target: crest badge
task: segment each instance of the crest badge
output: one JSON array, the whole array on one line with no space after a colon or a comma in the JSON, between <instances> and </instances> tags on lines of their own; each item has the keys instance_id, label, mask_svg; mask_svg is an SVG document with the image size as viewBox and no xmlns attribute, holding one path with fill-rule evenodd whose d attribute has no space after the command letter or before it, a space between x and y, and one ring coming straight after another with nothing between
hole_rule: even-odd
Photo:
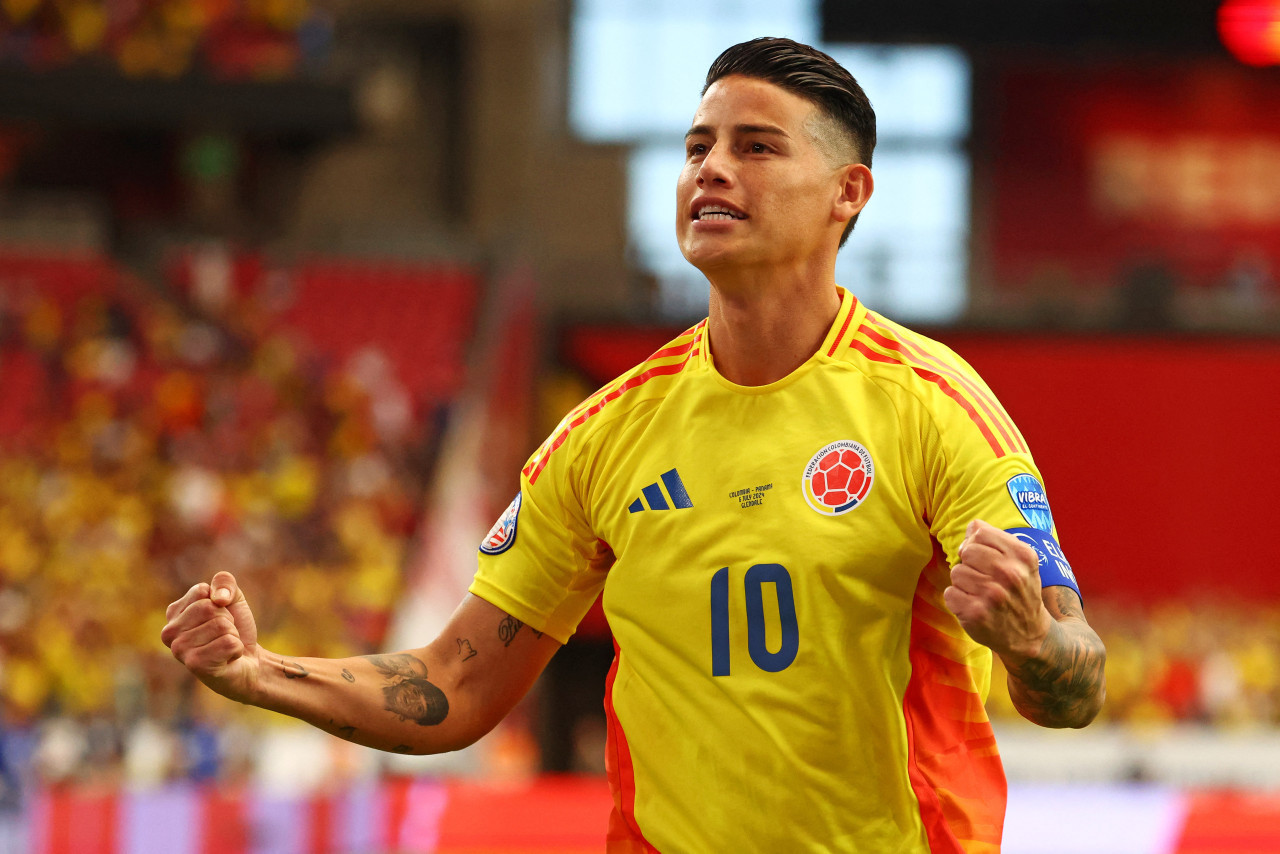
<instances>
[{"instance_id":1,"label":"crest badge","mask_svg":"<svg viewBox=\"0 0 1280 854\"><path fill-rule=\"evenodd\" d=\"M838 516L853 510L867 498L874 482L874 465L869 451L860 443L850 440L839 440L825 446L812 456L803 471L802 486L805 498L810 507L823 515Z\"/></svg>"}]
</instances>

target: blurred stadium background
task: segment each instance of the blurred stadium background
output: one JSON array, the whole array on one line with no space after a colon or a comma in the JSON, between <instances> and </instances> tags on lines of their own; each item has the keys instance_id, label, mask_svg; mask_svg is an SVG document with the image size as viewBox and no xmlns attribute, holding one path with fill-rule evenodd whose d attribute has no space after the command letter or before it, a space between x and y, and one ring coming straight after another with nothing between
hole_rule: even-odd
<instances>
[{"instance_id":1,"label":"blurred stadium background","mask_svg":"<svg viewBox=\"0 0 1280 854\"><path fill-rule=\"evenodd\" d=\"M599 850L610 800L603 778L602 679L613 651L598 612L561 652L529 699L491 736L462 754L428 760L384 756L219 700L188 678L157 641L165 604L216 567L236 570L254 601L267 645L299 655L353 655L425 642L466 589L478 541L515 490L519 464L568 407L698 317L706 283L678 257L670 213L681 144L707 64L727 44L767 33L817 43L848 64L880 115L876 195L840 263L839 279L875 308L955 345L993 385L1035 450L1092 619L1109 646L1109 701L1101 720L1085 732L1046 732L1018 722L999 681L990 702L1010 780L1008 854L1280 852L1280 573L1266 508L1280 478L1280 3L1275 0L902 0L889 4L807 0L0 0L0 853L56 854L376 854L380 852L582 852Z\"/></svg>"}]
</instances>

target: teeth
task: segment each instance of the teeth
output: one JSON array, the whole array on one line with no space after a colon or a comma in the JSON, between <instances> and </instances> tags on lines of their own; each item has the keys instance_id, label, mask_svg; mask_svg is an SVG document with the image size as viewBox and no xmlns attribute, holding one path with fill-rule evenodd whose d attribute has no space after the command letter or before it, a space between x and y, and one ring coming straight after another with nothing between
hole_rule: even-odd
<instances>
[{"instance_id":1,"label":"teeth","mask_svg":"<svg viewBox=\"0 0 1280 854\"><path fill-rule=\"evenodd\" d=\"M710 205L700 209L698 213L697 219L702 220L733 220L742 218L743 217L726 208L721 206Z\"/></svg>"}]
</instances>

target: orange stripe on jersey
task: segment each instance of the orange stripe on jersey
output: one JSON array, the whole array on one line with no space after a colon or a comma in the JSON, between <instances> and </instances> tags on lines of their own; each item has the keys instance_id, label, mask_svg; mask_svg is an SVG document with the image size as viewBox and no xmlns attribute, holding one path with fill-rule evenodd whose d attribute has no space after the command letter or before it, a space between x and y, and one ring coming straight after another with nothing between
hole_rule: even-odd
<instances>
[{"instance_id":1,"label":"orange stripe on jersey","mask_svg":"<svg viewBox=\"0 0 1280 854\"><path fill-rule=\"evenodd\" d=\"M688 341L658 350L642 363L641 367L663 358L684 356L679 362L656 365L638 373L616 386L606 386L581 404L573 411L564 427L527 463L522 472L533 484L547 464L552 453L564 444L570 432L603 409L606 405L631 390L644 384L654 377L679 373L688 364L694 344L700 340L700 332L705 320L682 334L691 336Z\"/></svg>"},{"instance_id":2,"label":"orange stripe on jersey","mask_svg":"<svg viewBox=\"0 0 1280 854\"><path fill-rule=\"evenodd\" d=\"M928 599L940 595L923 573L914 598L909 653L912 673L903 701L908 743L908 772L932 854L985 854L999 851L1007 797L1007 784L995 744L995 738L969 666L963 662L962 641L928 625L936 620L929 613L940 608Z\"/></svg>"},{"instance_id":3,"label":"orange stripe on jersey","mask_svg":"<svg viewBox=\"0 0 1280 854\"><path fill-rule=\"evenodd\" d=\"M656 854L656 849L646 841L635 819L635 787L634 770L628 744L613 705L613 687L621 656L620 648L614 639L615 656L606 680L604 705L606 713L606 772L614 802L614 807L610 816L606 840L606 851L610 854Z\"/></svg>"},{"instance_id":4,"label":"orange stripe on jersey","mask_svg":"<svg viewBox=\"0 0 1280 854\"><path fill-rule=\"evenodd\" d=\"M905 357L932 367L940 374L959 383L975 399L990 421L998 430L1010 450L1030 453L1028 448L1008 415L990 393L984 390L961 371L913 342L893 337L893 328L869 315L866 321L883 330L884 334L863 326L858 330L884 347L897 351Z\"/></svg>"},{"instance_id":5,"label":"orange stripe on jersey","mask_svg":"<svg viewBox=\"0 0 1280 854\"><path fill-rule=\"evenodd\" d=\"M857 300L851 296L849 310L836 338L828 352L828 357L833 356L838 349L853 318L858 306Z\"/></svg>"},{"instance_id":6,"label":"orange stripe on jersey","mask_svg":"<svg viewBox=\"0 0 1280 854\"><path fill-rule=\"evenodd\" d=\"M849 341L849 346L873 361L889 364L899 364L910 368L922 378L937 385L945 394L956 402L963 408L980 431L997 457L1003 457L1007 452L991 430L985 419L973 408L972 404L943 377L925 368L873 349L856 335Z\"/></svg>"},{"instance_id":7,"label":"orange stripe on jersey","mask_svg":"<svg viewBox=\"0 0 1280 854\"><path fill-rule=\"evenodd\" d=\"M695 342L696 338L694 338L682 344L668 346L655 352L644 361L646 362L655 361L662 358L685 354L690 350Z\"/></svg>"}]
</instances>

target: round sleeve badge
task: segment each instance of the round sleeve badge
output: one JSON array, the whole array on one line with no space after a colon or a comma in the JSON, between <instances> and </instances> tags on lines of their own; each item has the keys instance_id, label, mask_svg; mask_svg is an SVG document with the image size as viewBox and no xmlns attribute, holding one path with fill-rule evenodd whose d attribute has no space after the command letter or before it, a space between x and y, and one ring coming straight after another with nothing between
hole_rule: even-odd
<instances>
[{"instance_id":1,"label":"round sleeve badge","mask_svg":"<svg viewBox=\"0 0 1280 854\"><path fill-rule=\"evenodd\" d=\"M517 531L518 516L522 501L522 493L518 492L511 503L495 523L480 546L480 551L485 554L492 555L500 554L510 548L515 542Z\"/></svg>"},{"instance_id":2,"label":"round sleeve badge","mask_svg":"<svg viewBox=\"0 0 1280 854\"><path fill-rule=\"evenodd\" d=\"M874 467L870 453L860 443L850 440L840 440L828 444L814 454L804 469L802 480L802 490L809 506L823 515L836 516L849 512L865 500L871 489L874 478Z\"/></svg>"},{"instance_id":3,"label":"round sleeve badge","mask_svg":"<svg viewBox=\"0 0 1280 854\"><path fill-rule=\"evenodd\" d=\"M1013 502L1027 522L1034 528L1050 534L1053 528L1053 518L1044 488L1034 476L1028 473L1022 473L1007 480L1007 488Z\"/></svg>"}]
</instances>

